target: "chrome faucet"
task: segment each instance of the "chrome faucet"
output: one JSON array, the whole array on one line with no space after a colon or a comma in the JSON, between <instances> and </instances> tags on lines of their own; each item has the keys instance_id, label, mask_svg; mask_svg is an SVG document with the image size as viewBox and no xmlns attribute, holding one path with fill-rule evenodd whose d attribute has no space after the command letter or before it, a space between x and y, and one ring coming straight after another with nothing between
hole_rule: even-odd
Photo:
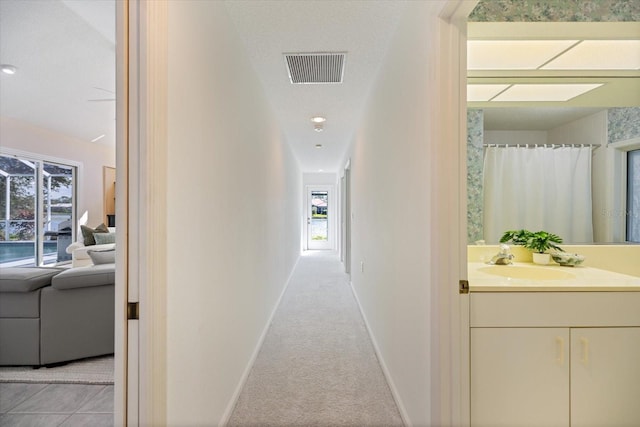
<instances>
[{"instance_id":1,"label":"chrome faucet","mask_svg":"<svg viewBox=\"0 0 640 427\"><path fill-rule=\"evenodd\" d=\"M510 253L510 249L508 245L504 244L501 244L499 253L492 257L488 264L495 265L507 265L512 264L512 260L514 257L514 255Z\"/></svg>"}]
</instances>

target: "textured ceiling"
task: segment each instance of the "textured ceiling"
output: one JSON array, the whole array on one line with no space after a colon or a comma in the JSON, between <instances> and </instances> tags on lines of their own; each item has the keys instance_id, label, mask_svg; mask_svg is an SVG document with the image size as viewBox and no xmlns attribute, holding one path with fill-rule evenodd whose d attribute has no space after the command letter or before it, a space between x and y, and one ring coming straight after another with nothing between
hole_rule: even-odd
<instances>
[{"instance_id":1,"label":"textured ceiling","mask_svg":"<svg viewBox=\"0 0 640 427\"><path fill-rule=\"evenodd\" d=\"M12 76L0 74L0 114L66 134L84 141L89 141L101 135L106 135L99 143L113 144L115 132L115 101L90 102L89 99L114 98L115 86L115 3L108 1L83 2L77 1L40 1L0 0L0 63L16 65L18 72Z\"/></svg>"},{"instance_id":2,"label":"textured ceiling","mask_svg":"<svg viewBox=\"0 0 640 427\"><path fill-rule=\"evenodd\" d=\"M359 120L369 92L384 57L405 3L398 1L277 1L225 1L226 6L251 59L288 140L304 172L337 171ZM295 85L290 83L282 54L294 52L347 52L343 84ZM323 132L314 132L310 117L320 115L327 117ZM323 144L323 149L316 149L315 144Z\"/></svg>"}]
</instances>

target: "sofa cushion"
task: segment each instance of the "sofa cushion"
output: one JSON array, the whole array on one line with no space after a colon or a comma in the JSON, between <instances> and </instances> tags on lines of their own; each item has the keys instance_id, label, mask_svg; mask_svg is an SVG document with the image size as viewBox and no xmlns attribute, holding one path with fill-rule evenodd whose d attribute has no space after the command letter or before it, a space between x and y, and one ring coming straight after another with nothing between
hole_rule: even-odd
<instances>
[{"instance_id":1,"label":"sofa cushion","mask_svg":"<svg viewBox=\"0 0 640 427\"><path fill-rule=\"evenodd\" d=\"M51 279L63 270L58 268L34 267L8 267L0 269L0 292L30 292L51 284Z\"/></svg>"},{"instance_id":2,"label":"sofa cushion","mask_svg":"<svg viewBox=\"0 0 640 427\"><path fill-rule=\"evenodd\" d=\"M94 238L96 242L96 245L107 244L111 244L116 243L116 233L112 233L111 232L107 233L94 233Z\"/></svg>"},{"instance_id":3,"label":"sofa cushion","mask_svg":"<svg viewBox=\"0 0 640 427\"><path fill-rule=\"evenodd\" d=\"M85 246L95 245L96 243L94 236L94 233L108 233L109 231L108 227L104 224L100 224L95 229L85 225L81 225L81 231L84 238L83 242Z\"/></svg>"},{"instance_id":4,"label":"sofa cushion","mask_svg":"<svg viewBox=\"0 0 640 427\"><path fill-rule=\"evenodd\" d=\"M93 265L107 264L111 264L115 263L115 247L114 249L102 250L88 250L87 252L92 261Z\"/></svg>"},{"instance_id":5,"label":"sofa cushion","mask_svg":"<svg viewBox=\"0 0 640 427\"><path fill-rule=\"evenodd\" d=\"M115 264L102 264L92 266L72 268L65 271L54 277L51 284L53 288L61 290L96 286L111 285L115 283Z\"/></svg>"},{"instance_id":6,"label":"sofa cushion","mask_svg":"<svg viewBox=\"0 0 640 427\"><path fill-rule=\"evenodd\" d=\"M113 249L115 248L115 244L105 244L102 245L83 246L74 250L72 254L74 259L90 259L88 252L90 250L99 251Z\"/></svg>"}]
</instances>

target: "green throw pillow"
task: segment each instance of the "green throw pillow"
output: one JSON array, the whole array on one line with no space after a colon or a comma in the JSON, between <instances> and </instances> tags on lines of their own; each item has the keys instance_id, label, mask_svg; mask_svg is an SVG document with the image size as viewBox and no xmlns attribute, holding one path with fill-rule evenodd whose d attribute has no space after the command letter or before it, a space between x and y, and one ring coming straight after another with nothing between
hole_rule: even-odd
<instances>
[{"instance_id":1,"label":"green throw pillow","mask_svg":"<svg viewBox=\"0 0 640 427\"><path fill-rule=\"evenodd\" d=\"M83 225L80 226L84 240L84 245L87 246L95 245L96 243L94 236L95 233L109 233L108 227L103 223L94 229L90 227Z\"/></svg>"},{"instance_id":2,"label":"green throw pillow","mask_svg":"<svg viewBox=\"0 0 640 427\"><path fill-rule=\"evenodd\" d=\"M97 246L98 245L116 243L116 234L114 233L94 233L94 238Z\"/></svg>"}]
</instances>

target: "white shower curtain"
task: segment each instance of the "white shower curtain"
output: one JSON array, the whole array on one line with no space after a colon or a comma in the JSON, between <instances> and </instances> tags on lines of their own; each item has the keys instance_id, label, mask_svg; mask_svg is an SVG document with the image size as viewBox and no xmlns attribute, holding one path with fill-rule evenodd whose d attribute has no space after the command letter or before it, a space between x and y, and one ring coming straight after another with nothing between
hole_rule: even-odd
<instances>
[{"instance_id":1,"label":"white shower curtain","mask_svg":"<svg viewBox=\"0 0 640 427\"><path fill-rule=\"evenodd\" d=\"M576 243L593 243L591 183L591 148L578 146L529 148L513 146L507 147L485 147L484 163L484 238L487 243L497 243L505 230L526 229L533 231L544 230L561 236L565 242Z\"/></svg>"}]
</instances>

